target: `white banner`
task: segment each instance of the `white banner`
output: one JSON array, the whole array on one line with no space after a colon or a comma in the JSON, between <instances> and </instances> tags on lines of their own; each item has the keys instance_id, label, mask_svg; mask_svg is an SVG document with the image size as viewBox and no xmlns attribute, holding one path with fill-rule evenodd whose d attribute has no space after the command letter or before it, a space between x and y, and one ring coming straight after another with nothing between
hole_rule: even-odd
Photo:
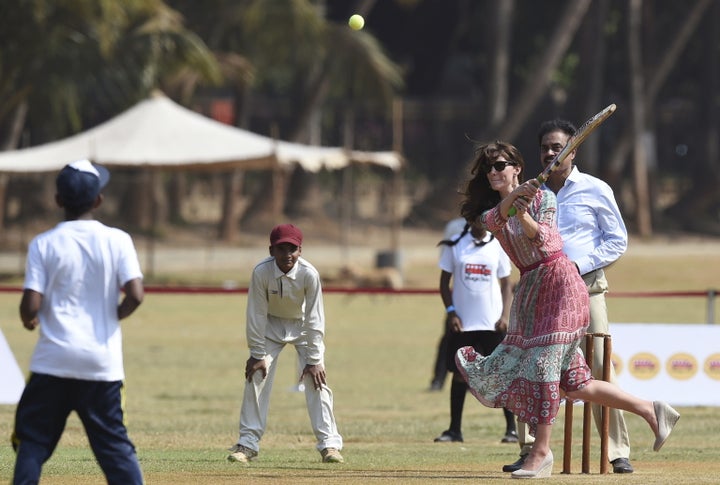
<instances>
[{"instance_id":1,"label":"white banner","mask_svg":"<svg viewBox=\"0 0 720 485\"><path fill-rule=\"evenodd\" d=\"M619 386L640 397L650 400L661 400L677 406L720 406L720 325L674 324L644 324L612 323L609 328L612 335L613 358Z\"/></svg>"},{"instance_id":2,"label":"white banner","mask_svg":"<svg viewBox=\"0 0 720 485\"><path fill-rule=\"evenodd\" d=\"M19 400L25 385L25 381L21 371L13 354L1 330L0 331L0 404L16 404Z\"/></svg>"}]
</instances>

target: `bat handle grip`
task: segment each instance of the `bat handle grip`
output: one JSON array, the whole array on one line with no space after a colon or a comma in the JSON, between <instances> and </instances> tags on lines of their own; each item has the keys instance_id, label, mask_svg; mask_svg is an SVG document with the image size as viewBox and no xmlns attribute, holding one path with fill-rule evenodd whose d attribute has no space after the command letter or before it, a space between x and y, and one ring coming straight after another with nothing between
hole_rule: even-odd
<instances>
[{"instance_id":1,"label":"bat handle grip","mask_svg":"<svg viewBox=\"0 0 720 485\"><path fill-rule=\"evenodd\" d=\"M543 173L538 176L535 180L541 185L547 181L548 175L543 172ZM516 215L517 211L515 207L513 206L512 205L508 211L508 217L512 217Z\"/></svg>"}]
</instances>

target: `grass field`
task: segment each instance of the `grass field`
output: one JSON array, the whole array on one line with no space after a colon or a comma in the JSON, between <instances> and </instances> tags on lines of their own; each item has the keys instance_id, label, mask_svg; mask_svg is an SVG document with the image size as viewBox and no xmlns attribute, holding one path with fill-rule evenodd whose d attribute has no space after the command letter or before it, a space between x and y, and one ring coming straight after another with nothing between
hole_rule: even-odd
<instances>
[{"instance_id":1,"label":"grass field","mask_svg":"<svg viewBox=\"0 0 720 485\"><path fill-rule=\"evenodd\" d=\"M147 295L145 304L124 325L129 426L148 484L303 483L444 483L507 482L509 476L500 471L502 465L516 460L518 446L499 444L505 426L501 410L485 408L468 396L464 416L464 444L438 444L431 442L449 423L448 388L439 393L427 392L442 313L437 295L396 296L327 294L327 375L334 394L338 425L345 440L345 465L320 464L302 395L289 391L294 382L294 357L289 347L282 355L260 458L247 467L225 462L226 450L236 439L243 370L247 354L244 339L245 295ZM592 475L580 476L580 418L575 419L574 475L561 475L562 435L562 411L553 438L556 461L551 483L716 484L720 475L720 410L707 407L684 408L677 429L660 453L652 452L653 435L639 417L628 416L636 474L625 476L598 476L599 442L594 433ZM644 290L695 290L717 287L718 253L696 257L681 252L674 258L636 259L631 255L610 270L613 287L619 291L638 291L629 281L642 281ZM104 483L77 418L73 416L54 456L44 467L43 484ZM611 321L704 323L706 302L701 298L646 299L610 298ZM1 293L0 298L0 327L13 350L24 373L37 336L22 329L17 315L18 293ZM0 483L10 480L14 456L8 442L15 406L0 406Z\"/></svg>"}]
</instances>

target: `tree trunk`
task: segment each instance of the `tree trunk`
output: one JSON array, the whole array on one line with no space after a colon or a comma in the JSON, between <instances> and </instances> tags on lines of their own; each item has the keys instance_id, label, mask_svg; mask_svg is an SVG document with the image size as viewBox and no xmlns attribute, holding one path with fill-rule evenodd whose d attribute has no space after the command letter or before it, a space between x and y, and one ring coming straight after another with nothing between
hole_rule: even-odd
<instances>
[{"instance_id":1,"label":"tree trunk","mask_svg":"<svg viewBox=\"0 0 720 485\"><path fill-rule=\"evenodd\" d=\"M218 228L219 237L223 240L228 241L232 240L235 234L240 228L241 214L240 203L243 198L243 183L245 178L244 172L239 169L233 169L229 177L224 185L221 217ZM249 89L244 85L235 89L234 103L234 107L237 126L241 128L247 128L249 123L252 99L249 95ZM255 207L260 207L259 203L262 202L262 194L257 194L261 198Z\"/></svg>"},{"instance_id":2,"label":"tree trunk","mask_svg":"<svg viewBox=\"0 0 720 485\"><path fill-rule=\"evenodd\" d=\"M667 209L667 213L682 222L682 228L689 230L694 230L714 234L720 234L720 228L717 217L717 211L720 206L720 192L716 189L720 181L720 145L720 113L716 103L709 102L704 104L703 120L705 144L705 153L696 164L692 174L691 190L687 191L675 204ZM704 81L705 89L709 99L714 99L720 96L720 62L716 53L716 40L720 31L720 4L715 2L711 11L711 18L705 36L705 41L703 45L706 50L705 57L707 64Z\"/></svg>"},{"instance_id":3,"label":"tree trunk","mask_svg":"<svg viewBox=\"0 0 720 485\"><path fill-rule=\"evenodd\" d=\"M584 120L604 106L602 96L604 89L604 74L606 67L606 56L605 25L609 8L609 0L596 0L591 6L586 19L587 28L581 30L582 37L580 58L583 63L579 70L580 78L577 87L578 94L577 98L585 100L581 113L577 113L575 119ZM582 159L577 161L581 163L583 172L598 174L600 136L590 136L582 145Z\"/></svg>"},{"instance_id":4,"label":"tree trunk","mask_svg":"<svg viewBox=\"0 0 720 485\"><path fill-rule=\"evenodd\" d=\"M277 167L261 174L261 179L258 183L258 188L251 196L252 198L249 206L242 216L240 224L244 227L254 227L258 226L269 227L278 223L282 217L286 180L285 173L281 167Z\"/></svg>"},{"instance_id":5,"label":"tree trunk","mask_svg":"<svg viewBox=\"0 0 720 485\"><path fill-rule=\"evenodd\" d=\"M234 169L224 178L223 189L223 201L222 214L220 224L219 236L222 241L231 242L234 238L238 228L239 214L239 202L242 198L242 190L244 179L244 171L238 169Z\"/></svg>"},{"instance_id":6,"label":"tree trunk","mask_svg":"<svg viewBox=\"0 0 720 485\"><path fill-rule=\"evenodd\" d=\"M182 212L182 207L187 188L187 173L183 171L175 171L170 174L168 185L168 218L171 223L176 224L181 224L185 222Z\"/></svg>"},{"instance_id":7,"label":"tree trunk","mask_svg":"<svg viewBox=\"0 0 720 485\"><path fill-rule=\"evenodd\" d=\"M157 169L153 169L151 177L152 191L152 197L151 204L152 216L151 229L154 237L157 237L167 225L169 212L168 207L168 201L165 186L166 176L165 172Z\"/></svg>"},{"instance_id":8,"label":"tree trunk","mask_svg":"<svg viewBox=\"0 0 720 485\"><path fill-rule=\"evenodd\" d=\"M703 166L699 173L708 174L716 180L720 180L720 169L718 161L720 157L720 113L717 103L705 103L706 153ZM713 5L711 23L706 36L707 40L704 44L707 54L708 67L705 80L708 92L714 100L720 95L720 62L717 55L716 40L720 31L720 6L717 2ZM717 189L713 193L718 194Z\"/></svg>"},{"instance_id":9,"label":"tree trunk","mask_svg":"<svg viewBox=\"0 0 720 485\"><path fill-rule=\"evenodd\" d=\"M643 237L650 237L652 233L652 223L650 213L650 206L648 182L647 153L645 144L646 134L645 98L643 94L644 80L641 47L642 0L630 0L628 26L628 40L631 102L632 106L633 162L633 171L636 202L636 221L638 233Z\"/></svg>"},{"instance_id":10,"label":"tree trunk","mask_svg":"<svg viewBox=\"0 0 720 485\"><path fill-rule=\"evenodd\" d=\"M283 209L283 213L292 218L301 218L308 217L319 219L322 215L323 203L321 189L318 178L316 173L306 171L301 166L297 165L294 169L287 185L287 195Z\"/></svg>"},{"instance_id":11,"label":"tree trunk","mask_svg":"<svg viewBox=\"0 0 720 485\"><path fill-rule=\"evenodd\" d=\"M498 138L506 140L512 140L516 138L522 126L526 124L533 111L549 87L553 73L554 73L571 43L572 39L588 9L591 0L568 0L563 16L556 25L555 32L538 65L517 100L513 105L509 115L498 131Z\"/></svg>"},{"instance_id":12,"label":"tree trunk","mask_svg":"<svg viewBox=\"0 0 720 485\"><path fill-rule=\"evenodd\" d=\"M491 24L487 30L490 44L491 46L492 64L488 99L490 104L488 110L490 114L489 124L492 130L506 119L508 106L508 93L509 87L508 76L510 60L512 21L515 4L514 0L493 0L491 11L497 20Z\"/></svg>"},{"instance_id":13,"label":"tree trunk","mask_svg":"<svg viewBox=\"0 0 720 485\"><path fill-rule=\"evenodd\" d=\"M667 50L662 55L660 64L654 73L648 77L650 80L645 90L645 107L653 107L659 92L667 80L670 73L675 67L680 56L686 47L691 37L697 29L699 23L703 18L708 8L713 4L711 0L698 0L688 14ZM616 143L615 148L609 158L609 166L608 180L621 180L623 169L632 145L633 130L626 130Z\"/></svg>"},{"instance_id":14,"label":"tree trunk","mask_svg":"<svg viewBox=\"0 0 720 485\"><path fill-rule=\"evenodd\" d=\"M3 150L11 150L18 147L23 128L27 117L28 105L26 101L22 101L17 107L14 112L10 130L3 147ZM10 176L4 173L0 175L0 230L4 233L7 202L7 188Z\"/></svg>"},{"instance_id":15,"label":"tree trunk","mask_svg":"<svg viewBox=\"0 0 720 485\"><path fill-rule=\"evenodd\" d=\"M120 206L122 210L118 211L118 218L126 226L132 230L138 230L147 234L152 232L154 220L154 190L152 170L145 168L134 168L128 170L128 183L122 196Z\"/></svg>"}]
</instances>

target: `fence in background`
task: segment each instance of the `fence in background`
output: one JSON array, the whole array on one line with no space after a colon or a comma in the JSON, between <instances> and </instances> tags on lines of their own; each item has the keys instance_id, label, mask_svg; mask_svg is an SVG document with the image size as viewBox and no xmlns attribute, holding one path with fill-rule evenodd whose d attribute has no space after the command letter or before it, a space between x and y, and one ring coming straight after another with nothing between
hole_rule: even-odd
<instances>
[{"instance_id":1,"label":"fence in background","mask_svg":"<svg viewBox=\"0 0 720 485\"><path fill-rule=\"evenodd\" d=\"M718 295L718 289L709 289L705 291L666 291L644 292L613 292L608 294L609 297L618 298L674 298L678 297L699 298L705 297L706 301L706 324L716 324L715 311L715 301ZM247 288L233 287L194 287L186 286L182 287L164 286L145 286L145 293L186 294L229 294L236 293L241 294L247 292ZM438 290L425 288L411 289L365 288L353 288L327 287L322 290L327 294L374 294L397 295L413 295L438 294ZM0 293L7 292L21 292L22 288L15 286L0 287Z\"/></svg>"}]
</instances>

